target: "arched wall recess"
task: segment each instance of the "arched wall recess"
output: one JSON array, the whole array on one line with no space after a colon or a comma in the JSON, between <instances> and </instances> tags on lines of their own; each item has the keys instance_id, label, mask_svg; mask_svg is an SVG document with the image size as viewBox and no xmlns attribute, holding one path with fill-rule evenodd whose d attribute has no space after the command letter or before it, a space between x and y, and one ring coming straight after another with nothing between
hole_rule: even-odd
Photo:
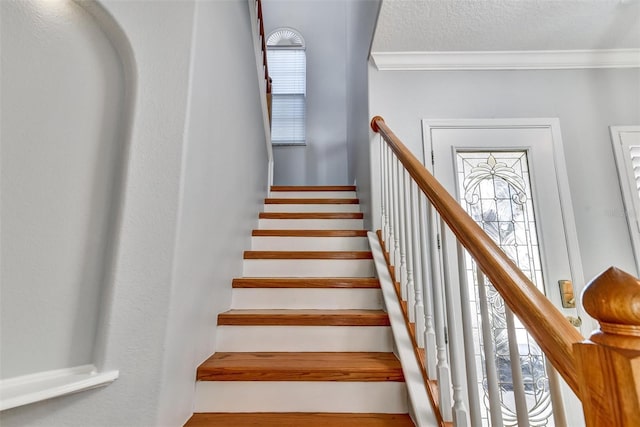
<instances>
[{"instance_id":1,"label":"arched wall recess","mask_svg":"<svg viewBox=\"0 0 640 427\"><path fill-rule=\"evenodd\" d=\"M136 88L136 74L134 58L126 36L112 17L95 1L67 1L54 2L2 2L2 105L2 220L1 343L0 389L2 410L108 384L117 378L118 370L105 371L106 320L110 315L113 261L116 250Z\"/></svg>"}]
</instances>

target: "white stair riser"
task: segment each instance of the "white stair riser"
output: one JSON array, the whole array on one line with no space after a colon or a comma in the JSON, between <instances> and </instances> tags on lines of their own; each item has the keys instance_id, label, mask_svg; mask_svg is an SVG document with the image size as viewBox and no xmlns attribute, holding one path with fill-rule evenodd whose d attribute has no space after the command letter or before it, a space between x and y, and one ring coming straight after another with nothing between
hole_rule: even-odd
<instances>
[{"instance_id":1,"label":"white stair riser","mask_svg":"<svg viewBox=\"0 0 640 427\"><path fill-rule=\"evenodd\" d=\"M305 229L310 230L358 230L363 229L363 219L259 219L259 229L292 229L301 230Z\"/></svg>"},{"instance_id":2,"label":"white stair riser","mask_svg":"<svg viewBox=\"0 0 640 427\"><path fill-rule=\"evenodd\" d=\"M351 198L349 199L357 198L356 191L271 191L269 194L269 198Z\"/></svg>"},{"instance_id":3,"label":"white stair riser","mask_svg":"<svg viewBox=\"0 0 640 427\"><path fill-rule=\"evenodd\" d=\"M295 289L279 288L274 289L254 288L233 289L232 298L232 308L237 309L382 309L382 297L379 289Z\"/></svg>"},{"instance_id":4,"label":"white stair riser","mask_svg":"<svg viewBox=\"0 0 640 427\"><path fill-rule=\"evenodd\" d=\"M406 413L408 409L405 382L319 382L287 381L278 382L266 381L197 381L196 386L195 412L317 412L362 413Z\"/></svg>"},{"instance_id":5,"label":"white stair riser","mask_svg":"<svg viewBox=\"0 0 640 427\"><path fill-rule=\"evenodd\" d=\"M349 352L393 352L393 337L390 327L386 326L237 326L223 325L216 328L216 351L223 352L304 352L308 351L319 352L326 351Z\"/></svg>"},{"instance_id":6,"label":"white stair riser","mask_svg":"<svg viewBox=\"0 0 640 427\"><path fill-rule=\"evenodd\" d=\"M264 204L264 212L360 212L360 208L358 204Z\"/></svg>"},{"instance_id":7,"label":"white stair riser","mask_svg":"<svg viewBox=\"0 0 640 427\"><path fill-rule=\"evenodd\" d=\"M369 246L366 237L288 237L254 236L252 239L252 250L281 251L369 251Z\"/></svg>"},{"instance_id":8,"label":"white stair riser","mask_svg":"<svg viewBox=\"0 0 640 427\"><path fill-rule=\"evenodd\" d=\"M243 277L325 277L329 276L334 277L374 277L374 266L372 260L368 259L354 260L295 260L285 259L281 260L263 259L245 259L243 265Z\"/></svg>"}]
</instances>

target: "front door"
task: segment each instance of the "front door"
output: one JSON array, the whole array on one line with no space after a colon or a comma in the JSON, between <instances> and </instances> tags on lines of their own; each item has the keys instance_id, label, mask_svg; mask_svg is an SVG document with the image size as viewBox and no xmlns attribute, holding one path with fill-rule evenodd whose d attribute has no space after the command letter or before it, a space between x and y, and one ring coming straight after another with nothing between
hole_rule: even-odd
<instances>
[{"instance_id":1,"label":"front door","mask_svg":"<svg viewBox=\"0 0 640 427\"><path fill-rule=\"evenodd\" d=\"M575 298L578 308L563 308L561 289L567 290L568 280L573 284L574 295L579 296L584 283L566 174L558 119L491 119L487 120L423 120L425 164L471 216L565 315L579 322L582 334L588 336L593 326L592 320L580 311L579 298ZM554 374L545 368L546 362L537 345L516 318L515 330L509 333L516 338L521 365L530 426L565 425L560 405L570 414L569 427L584 425L584 420L576 421L576 414L582 414L581 404L565 384L554 389ZM489 285L490 321L493 343L496 349L495 362L499 380L503 425L523 424L516 417L509 357L507 323L501 299ZM473 313L479 313L473 322L474 334L480 334L482 320L478 306L478 285L472 260L468 256L465 265ZM486 380L483 363L477 363L483 424L489 424ZM456 245L448 244L448 254L443 254L453 283L458 283ZM477 360L484 359L479 338L476 342L475 356ZM446 241L455 242L453 234L449 231Z\"/></svg>"}]
</instances>

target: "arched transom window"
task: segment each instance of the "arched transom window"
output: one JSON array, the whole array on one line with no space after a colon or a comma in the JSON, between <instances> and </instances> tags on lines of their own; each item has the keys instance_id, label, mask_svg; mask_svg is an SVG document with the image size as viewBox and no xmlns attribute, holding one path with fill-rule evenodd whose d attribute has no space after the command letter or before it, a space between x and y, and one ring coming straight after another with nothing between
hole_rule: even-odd
<instances>
[{"instance_id":1,"label":"arched transom window","mask_svg":"<svg viewBox=\"0 0 640 427\"><path fill-rule=\"evenodd\" d=\"M272 78L272 144L305 144L305 129L306 107L305 103L306 91L306 57L304 40L300 33L290 28L279 28L270 33L267 39L267 54L270 77Z\"/></svg>"}]
</instances>

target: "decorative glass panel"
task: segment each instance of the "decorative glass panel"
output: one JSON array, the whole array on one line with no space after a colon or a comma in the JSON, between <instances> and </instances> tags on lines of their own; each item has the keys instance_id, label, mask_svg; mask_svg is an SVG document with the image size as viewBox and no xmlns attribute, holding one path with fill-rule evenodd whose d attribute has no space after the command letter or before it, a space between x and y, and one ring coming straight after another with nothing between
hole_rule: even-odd
<instances>
[{"instance_id":1,"label":"decorative glass panel","mask_svg":"<svg viewBox=\"0 0 640 427\"><path fill-rule=\"evenodd\" d=\"M542 272L526 151L458 151L457 156L457 177L461 205L470 215L531 280L543 292ZM531 426L553 426L549 381L546 373L544 354L516 317L515 320L515 335L517 340L525 393ZM516 426L517 422L504 301L492 285L487 282L487 292L492 338L496 351L494 361L497 369L502 413L505 426ZM475 348L478 371L484 373L479 383L480 395L484 396L483 421L485 425L490 425L488 394L483 346L481 336L481 318L475 264L467 253L465 262L470 290L472 309L476 314L473 321Z\"/></svg>"}]
</instances>

